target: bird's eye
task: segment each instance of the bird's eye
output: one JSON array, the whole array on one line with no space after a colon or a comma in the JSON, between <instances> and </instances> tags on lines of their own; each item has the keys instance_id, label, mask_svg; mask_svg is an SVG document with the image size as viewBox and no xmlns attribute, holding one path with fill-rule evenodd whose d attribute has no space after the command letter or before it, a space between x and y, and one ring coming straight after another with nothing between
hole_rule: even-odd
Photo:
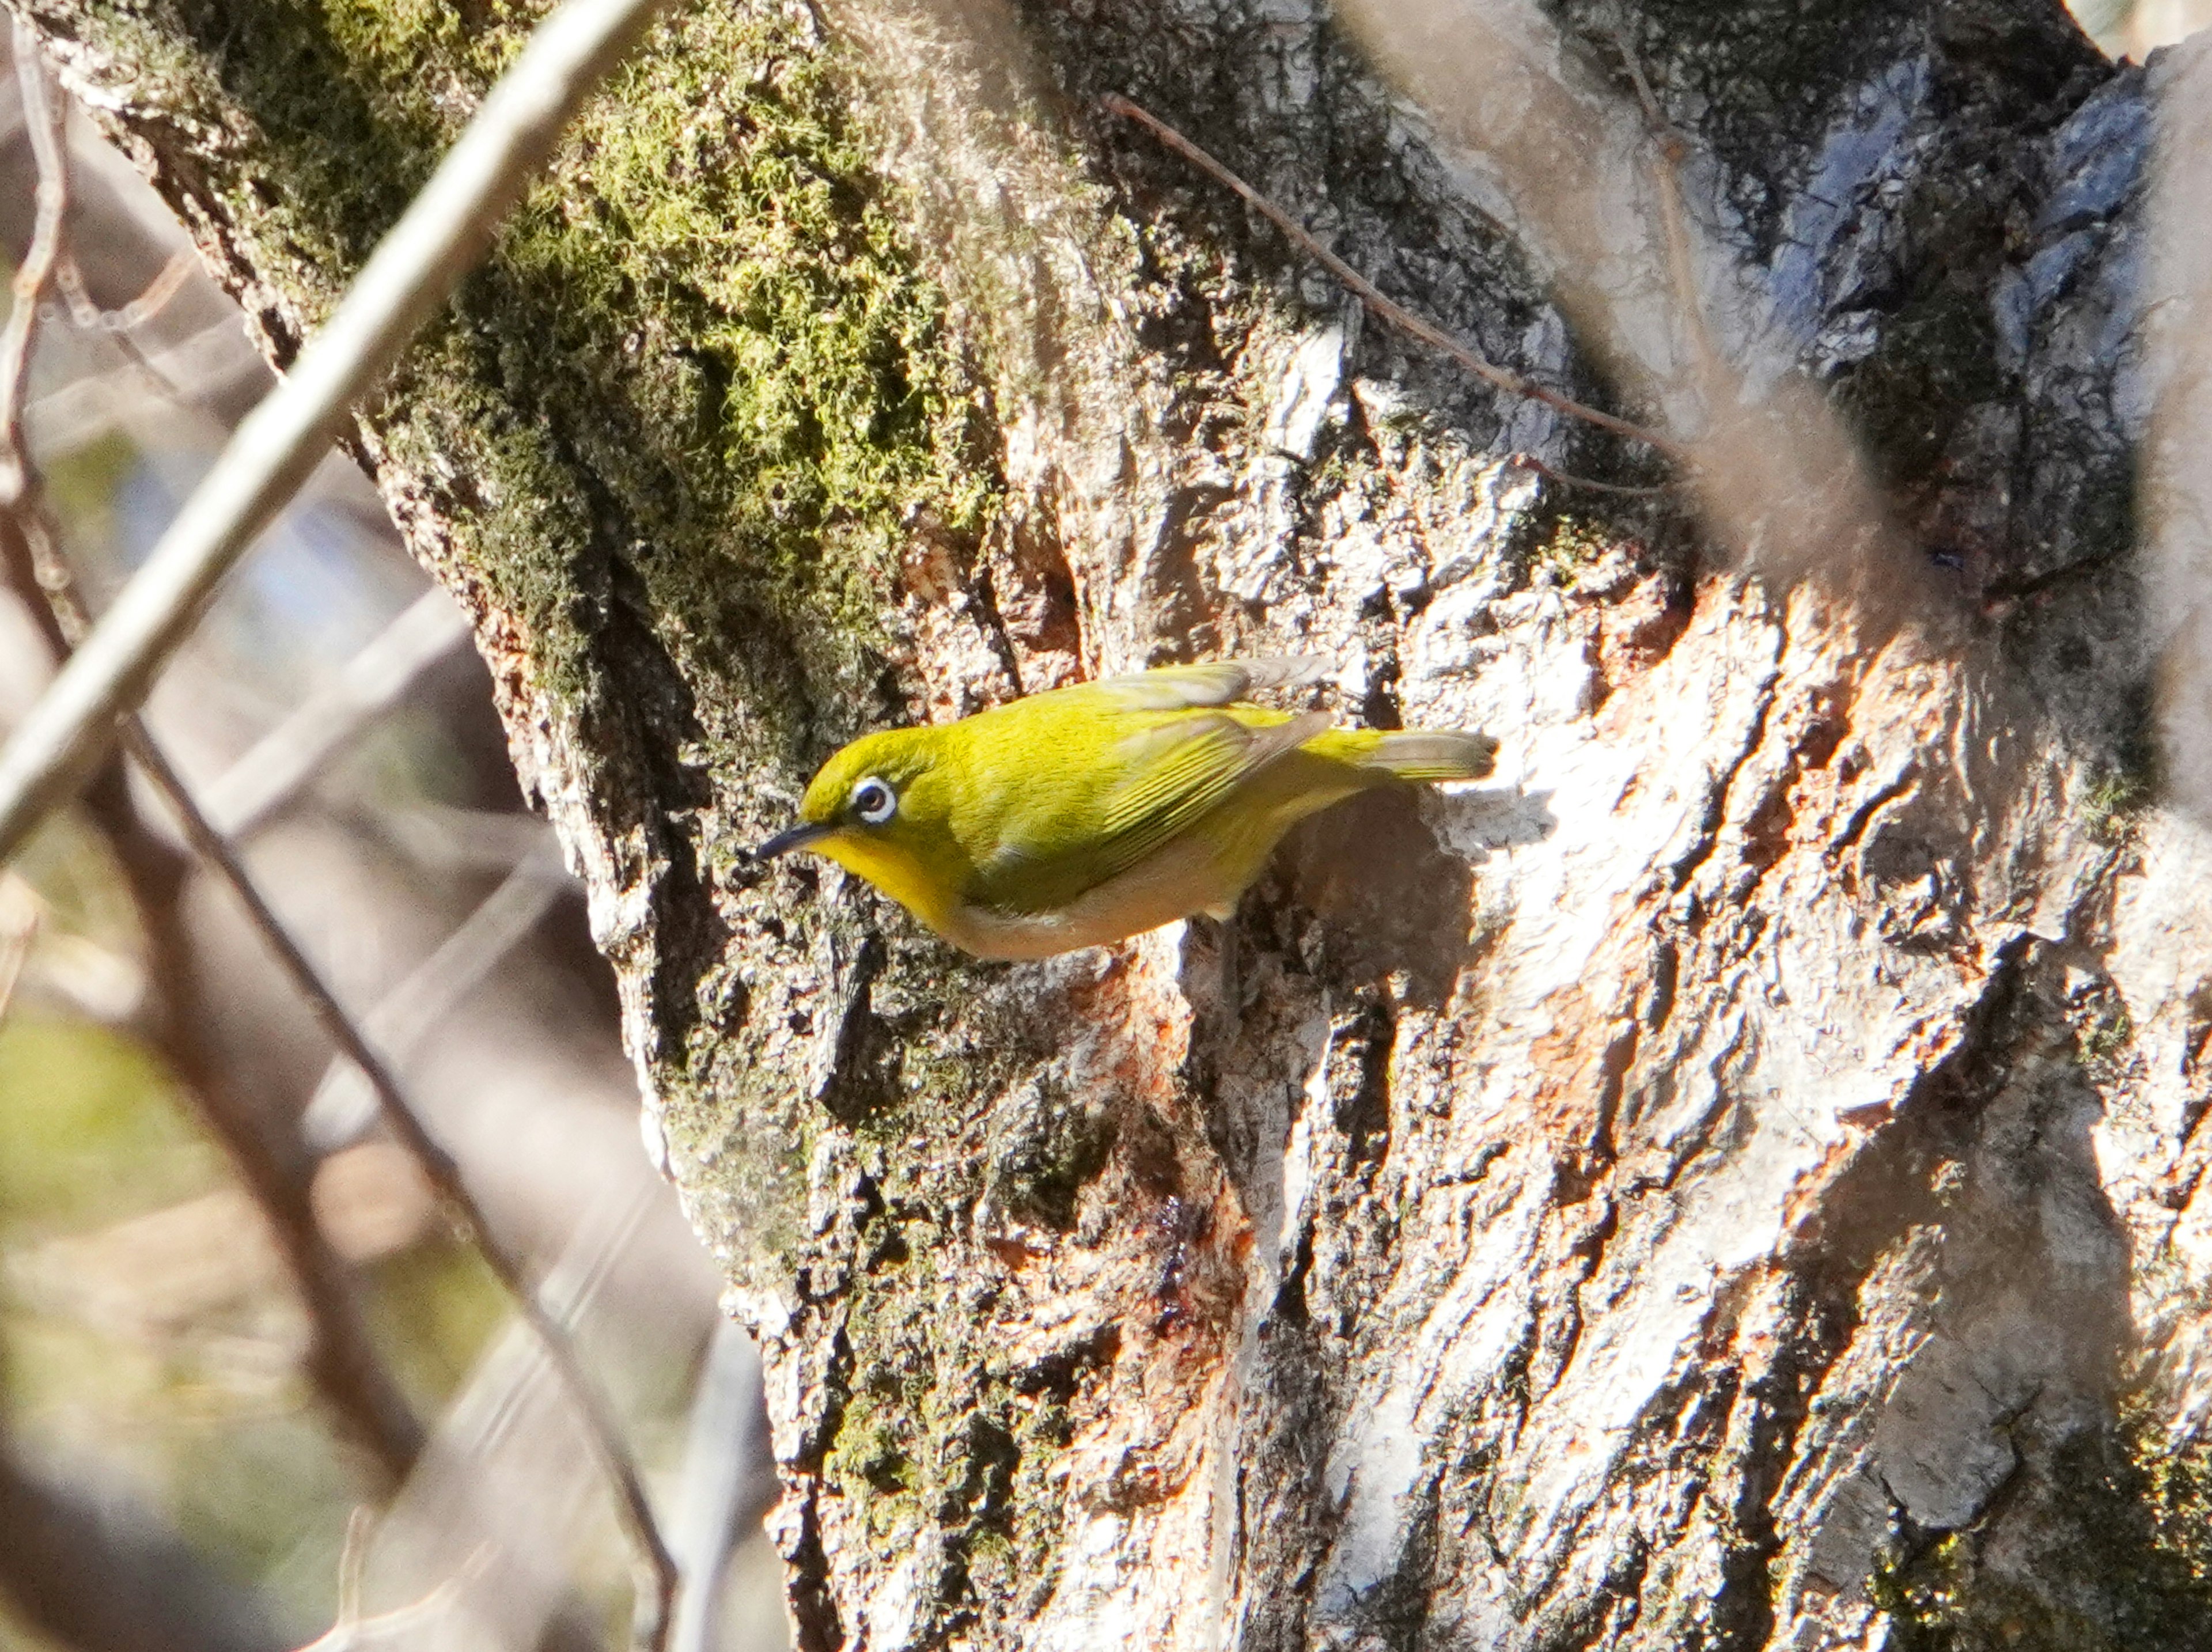
<instances>
[{"instance_id":1,"label":"bird's eye","mask_svg":"<svg viewBox=\"0 0 2212 1652\"><path fill-rule=\"evenodd\" d=\"M869 777L855 784L850 794L850 805L854 814L862 823L872 825L880 825L889 821L896 811L896 798L890 786L880 779Z\"/></svg>"}]
</instances>

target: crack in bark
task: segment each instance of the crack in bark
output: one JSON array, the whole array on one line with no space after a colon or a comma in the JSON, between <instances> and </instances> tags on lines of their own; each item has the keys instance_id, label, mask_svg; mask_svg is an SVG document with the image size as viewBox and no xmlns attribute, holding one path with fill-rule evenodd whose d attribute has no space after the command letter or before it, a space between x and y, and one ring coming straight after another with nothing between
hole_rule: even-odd
<instances>
[{"instance_id":1,"label":"crack in bark","mask_svg":"<svg viewBox=\"0 0 2212 1652\"><path fill-rule=\"evenodd\" d=\"M1918 785L1917 765L1910 765L1894 780L1886 783L1854 809L1843 830L1828 846L1826 852L1832 863L1856 845L1875 814L1888 804L1914 793Z\"/></svg>"},{"instance_id":2,"label":"crack in bark","mask_svg":"<svg viewBox=\"0 0 2212 1652\"><path fill-rule=\"evenodd\" d=\"M1787 648L1787 636L1778 626L1774 657L1759 687L1749 728L1742 743L1722 771L1710 780L1705 808L1694 840L1668 868L1668 890L1678 894L1715 852L1727 811L1728 798L1739 774L1759 752L1778 695L1783 659Z\"/></svg>"}]
</instances>

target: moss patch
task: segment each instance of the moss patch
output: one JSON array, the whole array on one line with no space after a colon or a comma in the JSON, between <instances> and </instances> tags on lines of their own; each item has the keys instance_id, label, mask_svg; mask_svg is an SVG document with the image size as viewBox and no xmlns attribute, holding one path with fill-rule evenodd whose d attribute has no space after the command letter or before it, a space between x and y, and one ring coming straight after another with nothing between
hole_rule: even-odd
<instances>
[{"instance_id":1,"label":"moss patch","mask_svg":"<svg viewBox=\"0 0 2212 1652\"><path fill-rule=\"evenodd\" d=\"M946 328L945 301L902 231L898 202L874 171L846 56L792 8L742 4L692 9L662 21L574 125L555 166L507 223L489 260L395 375L373 424L384 449L427 484L484 595L520 624L541 688L562 702L589 697L598 681L591 658L615 606L642 616L702 701L726 683L757 692L762 654L798 656L763 700L770 708L828 668L834 691L866 682L900 535L921 522L956 538L978 532L996 485L968 373ZM239 136L213 151L198 210L219 217L295 313L257 316L281 355L330 307L548 8L495 3L459 9L411 0L247 0L99 12L105 51L139 76L141 96Z\"/></svg>"},{"instance_id":2,"label":"moss patch","mask_svg":"<svg viewBox=\"0 0 2212 1652\"><path fill-rule=\"evenodd\" d=\"M738 675L730 656L752 644L746 610L764 607L803 637L872 632L889 592L897 538L917 523L972 537L994 492L969 380L945 331L944 297L911 256L851 116L844 67L826 43L795 38L787 22L708 8L659 32L650 52L580 123L559 176L534 193L504 237L496 267L471 295L474 337L491 348L481 374L540 410L557 447L581 460L618 515L648 604L684 664L718 678ZM563 409L619 410L623 422L574 425Z\"/></svg>"},{"instance_id":3,"label":"moss patch","mask_svg":"<svg viewBox=\"0 0 2212 1652\"><path fill-rule=\"evenodd\" d=\"M2031 1552L1993 1552L1985 1533L1948 1534L1915 1551L1901 1545L1884 1558L1873 1581L1874 1599L1891 1617L1893 1645L1901 1652L2124 1652L2152 1646L2188 1652L2212 1646L2212 1446L2198 1436L2171 1438L2142 1389L2123 1398L2115 1429L2078 1436L2055 1453L2045 1513Z\"/></svg>"},{"instance_id":4,"label":"moss patch","mask_svg":"<svg viewBox=\"0 0 2212 1652\"><path fill-rule=\"evenodd\" d=\"M2118 706L2110 755L2096 765L2082 802L2093 835L2106 844L2122 845L2133 841L2142 815L2156 799L2161 781L2159 741L2152 686L2148 681L2133 685Z\"/></svg>"},{"instance_id":5,"label":"moss patch","mask_svg":"<svg viewBox=\"0 0 2212 1652\"><path fill-rule=\"evenodd\" d=\"M939 1636L1029 1611L1050 1585L1049 1560L1059 1534L1060 1497L1048 1472L1073 1433L1070 1408L1085 1373L1086 1356L1042 1368L1010 1366L1007 1350L991 1347L988 1330L996 1286L977 1277L922 1212L973 1202L948 1199L941 1169L914 1165L890 1174L860 1230L862 1271L850 1290L845 1338L855 1357L822 1467L827 1491L850 1511L862 1539L886 1570L917 1555L931 1632ZM1111 1361L1109 1345L1090 1351L1100 1363Z\"/></svg>"}]
</instances>

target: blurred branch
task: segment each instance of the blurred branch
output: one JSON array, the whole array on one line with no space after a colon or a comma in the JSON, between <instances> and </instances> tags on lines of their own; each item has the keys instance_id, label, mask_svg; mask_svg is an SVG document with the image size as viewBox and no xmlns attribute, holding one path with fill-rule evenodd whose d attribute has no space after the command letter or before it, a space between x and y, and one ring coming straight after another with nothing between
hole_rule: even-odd
<instances>
[{"instance_id":1,"label":"blurred branch","mask_svg":"<svg viewBox=\"0 0 2212 1652\"><path fill-rule=\"evenodd\" d=\"M0 499L11 507L28 494L30 462L24 438L21 414L40 308L52 289L61 258L68 201L68 167L62 132L62 109L49 87L34 32L19 15L13 21L14 48L22 109L36 164L35 214L32 241L12 282L12 303L0 340Z\"/></svg>"},{"instance_id":2,"label":"blurred branch","mask_svg":"<svg viewBox=\"0 0 2212 1652\"><path fill-rule=\"evenodd\" d=\"M1648 80L1640 56L1626 28L1616 25L1610 33L1630 78L1656 151L1652 165L1668 274L1708 404L1722 405L1734 386L1725 355L1712 331L1694 271L1681 170L1690 149L1686 139L1668 119Z\"/></svg>"},{"instance_id":3,"label":"blurred branch","mask_svg":"<svg viewBox=\"0 0 2212 1652\"><path fill-rule=\"evenodd\" d=\"M576 1446L576 1419L568 1402L567 1380L546 1341L532 1327L516 1321L507 1327L477 1360L465 1385L453 1396L422 1463L380 1521L369 1574L385 1587L417 1596L448 1574L454 1532L480 1534L496 1545L490 1564L465 1603L494 1645L569 1648L583 1638L573 1601L565 1600L559 1573L579 1534L571 1517L595 1469ZM632 1248L660 1193L642 1178L630 1184L626 1197L579 1210L557 1255L541 1278L535 1298L572 1340L579 1338Z\"/></svg>"},{"instance_id":4,"label":"blurred branch","mask_svg":"<svg viewBox=\"0 0 2212 1652\"><path fill-rule=\"evenodd\" d=\"M0 1586L33 1627L80 1652L280 1652L285 1644L257 1596L211 1570L183 1538L147 1509L116 1497L88 1497L29 1469L0 1440Z\"/></svg>"},{"instance_id":5,"label":"blurred branch","mask_svg":"<svg viewBox=\"0 0 2212 1652\"><path fill-rule=\"evenodd\" d=\"M197 249L189 244L177 248L155 277L130 302L112 311L100 308L92 299L73 252L64 260L58 272L58 282L76 325L89 331L128 333L159 315L183 288L198 267Z\"/></svg>"},{"instance_id":6,"label":"blurred branch","mask_svg":"<svg viewBox=\"0 0 2212 1652\"><path fill-rule=\"evenodd\" d=\"M312 1332L306 1364L317 1385L395 1480L409 1472L427 1435L398 1381L377 1354L349 1269L316 1222L310 1193L314 1159L297 1137L231 1087L201 1034L206 1020L198 1006L199 976L178 907L184 867L177 853L138 816L118 768L111 766L88 794L87 805L108 836L145 926L154 975L167 1003L157 1027L157 1043L270 1224L307 1309ZM180 782L133 716L125 727L125 746L192 832L193 815ZM0 541L20 545L27 512L21 505L0 513ZM58 607L73 598L65 591L49 592Z\"/></svg>"},{"instance_id":7,"label":"blurred branch","mask_svg":"<svg viewBox=\"0 0 2212 1652\"><path fill-rule=\"evenodd\" d=\"M118 768L106 765L87 799L108 835L145 926L149 952L167 1002L158 1027L162 1051L270 1224L300 1291L312 1326L307 1366L317 1385L396 1481L410 1471L427 1437L426 1429L374 1347L350 1272L315 1221L311 1196L313 1160L296 1138L230 1086L206 1045L198 1004L199 975L179 909L184 869L173 850L151 830L133 805ZM22 432L22 396L40 307L61 258L70 187L61 116L34 34L20 18L14 24L15 61L39 177L37 230L0 345L0 549L32 611L41 618L58 659L64 659L88 623L58 549ZM125 741L189 824L195 817L191 804L134 716Z\"/></svg>"},{"instance_id":8,"label":"blurred branch","mask_svg":"<svg viewBox=\"0 0 2212 1652\"><path fill-rule=\"evenodd\" d=\"M56 271L56 283L69 308L75 325L82 331L109 338L139 374L167 398L176 399L179 388L139 345L134 330L155 316L172 301L198 267L197 249L188 245L178 249L149 286L127 305L113 311L104 310L93 301L74 255L64 255Z\"/></svg>"},{"instance_id":9,"label":"blurred branch","mask_svg":"<svg viewBox=\"0 0 2212 1652\"><path fill-rule=\"evenodd\" d=\"M1141 125L1164 143L1237 194L1308 255L1317 261L1381 319L1448 355L1468 371L1508 393L1536 401L1569 416L1646 446L1680 463L1692 463L1690 449L1669 437L1589 406L1492 361L1433 324L1396 303L1296 222L1291 216L1192 140L1127 98L1110 94L1099 100L1103 109ZM1579 479L1540 466L1554 478L1580 483Z\"/></svg>"},{"instance_id":10,"label":"blurred branch","mask_svg":"<svg viewBox=\"0 0 2212 1652\"><path fill-rule=\"evenodd\" d=\"M489 1551L486 1544L471 1550L460 1568L418 1601L384 1613L365 1617L360 1610L361 1571L369 1527L364 1510L357 1509L349 1526L342 1557L338 1608L332 1628L300 1649L298 1652L348 1652L362 1642L416 1629L454 1610L465 1585L483 1570Z\"/></svg>"},{"instance_id":11,"label":"blurred branch","mask_svg":"<svg viewBox=\"0 0 2212 1652\"><path fill-rule=\"evenodd\" d=\"M179 811L181 827L192 848L225 879L326 1036L361 1072L380 1099L383 1119L430 1181L450 1228L477 1250L508 1292L578 1410L602 1469L614 1487L617 1509L634 1547L636 1577L635 1642L655 1649L664 1643L677 1592L678 1570L663 1541L643 1483L611 1406L581 1363L562 1325L532 1290L518 1258L500 1240L453 1157L432 1135L391 1066L366 1037L268 902L232 844L214 830L194 806L182 781L133 716L125 721L125 739L131 756Z\"/></svg>"},{"instance_id":12,"label":"blurred branch","mask_svg":"<svg viewBox=\"0 0 2212 1652\"><path fill-rule=\"evenodd\" d=\"M17 875L0 867L0 1019L3 1019L37 935L40 914L36 894Z\"/></svg>"},{"instance_id":13,"label":"blurred branch","mask_svg":"<svg viewBox=\"0 0 2212 1652\"><path fill-rule=\"evenodd\" d=\"M1508 462L1562 484L1603 493L1635 497L1652 497L1676 491L1672 484L1645 485L1614 483L1557 469L1530 452L1518 451L1508 456Z\"/></svg>"},{"instance_id":14,"label":"blurred branch","mask_svg":"<svg viewBox=\"0 0 2212 1652\"><path fill-rule=\"evenodd\" d=\"M530 1286L519 1261L494 1232L453 1158L431 1134L382 1055L372 1047L255 883L235 847L214 828L135 713L121 718L123 744L173 810L189 847L227 883L332 1042L353 1060L379 1095L386 1121L430 1181L450 1224L475 1248L512 1295L582 1417L636 1553L635 1639L655 1649L664 1644L674 1604L678 1575L611 1409L582 1365L567 1335ZM318 1330L347 1334L359 1314L339 1261L313 1221L306 1174L291 1175L265 1131L238 1127L225 1138L289 1249L302 1264L328 1257L331 1272L300 1268ZM89 638L86 614L45 519L21 428L22 369L7 378L5 355L0 357L0 532L26 544L9 565L27 560L40 578L64 647ZM20 19L15 25L17 58L40 176L40 233L52 243L25 262L46 271L40 288L18 291L16 316L29 313L20 349L26 362L38 302L58 261L66 203L67 160L36 37ZM597 9L580 27L611 29L610 12L641 24L644 5L575 0L544 28L502 88L521 77L540 41L564 18ZM378 1445L402 1448L408 1464L419 1454L423 1433L410 1412L366 1413ZM359 1340L337 1344L360 1363L329 1375L360 1384L384 1376L362 1326ZM357 293L454 165L453 155L363 274ZM282 389L240 428L241 440L284 392ZM579 55L577 41L556 39L556 62ZM545 112L511 111L510 125L545 119ZM248 1121L210 1108L211 1121L242 1127ZM562 114L581 90L563 82ZM173 900L150 908L149 923L174 907ZM470 131L484 126L492 112L489 100ZM604 56L621 43L611 35L599 41ZM64 668L64 677L86 657L80 652ZM188 968L190 957L179 950L173 962ZM372 1397L357 1390L348 1398L362 1404Z\"/></svg>"},{"instance_id":15,"label":"blurred branch","mask_svg":"<svg viewBox=\"0 0 2212 1652\"><path fill-rule=\"evenodd\" d=\"M319 689L218 778L202 798L203 809L224 834L234 839L246 838L283 810L325 764L347 748L398 701L424 671L453 651L469 635L468 623L442 589L433 586L349 659L333 682Z\"/></svg>"},{"instance_id":16,"label":"blurred branch","mask_svg":"<svg viewBox=\"0 0 2212 1652\"><path fill-rule=\"evenodd\" d=\"M366 1018L366 1031L393 1060L404 1060L409 1051L487 977L501 959L527 935L569 886L550 837L543 840L426 959L390 991ZM376 1099L355 1066L336 1057L319 1084L302 1119L302 1133L317 1151L331 1153L351 1143L376 1117Z\"/></svg>"},{"instance_id":17,"label":"blurred branch","mask_svg":"<svg viewBox=\"0 0 2212 1652\"><path fill-rule=\"evenodd\" d=\"M242 378L241 369L264 374L265 367L232 319L227 319L198 330L177 343L140 352L108 372L82 378L37 398L26 411L40 432L41 444L49 455L74 452L118 426L128 425L140 403L139 390L150 382L174 406L188 407L178 387L192 385L201 404L215 391ZM174 417L173 410L164 410L164 417Z\"/></svg>"},{"instance_id":18,"label":"blurred branch","mask_svg":"<svg viewBox=\"0 0 2212 1652\"><path fill-rule=\"evenodd\" d=\"M215 586L323 457L356 398L368 391L476 258L499 220L556 142L569 116L643 27L657 0L568 0L534 33L519 61L493 88L459 141L352 284L326 326L307 343L289 375L240 425L223 453L88 640L0 752L0 860L11 857L39 819L84 785L112 739L119 715L140 701L162 663L192 628Z\"/></svg>"},{"instance_id":19,"label":"blurred branch","mask_svg":"<svg viewBox=\"0 0 2212 1652\"><path fill-rule=\"evenodd\" d=\"M685 1443L678 1519L672 1534L684 1571L684 1584L670 1652L714 1652L723 1574L741 1525L759 1521L774 1495L774 1476L756 1471L764 1458L763 1377L759 1358L750 1333L732 1319L717 1319L693 1402Z\"/></svg>"},{"instance_id":20,"label":"blurred branch","mask_svg":"<svg viewBox=\"0 0 2212 1652\"><path fill-rule=\"evenodd\" d=\"M395 806L380 803L358 812L360 828L415 865L447 871L475 872L495 871L503 875L522 861L539 853L554 834L543 818L523 812L473 809L428 801L415 801Z\"/></svg>"}]
</instances>

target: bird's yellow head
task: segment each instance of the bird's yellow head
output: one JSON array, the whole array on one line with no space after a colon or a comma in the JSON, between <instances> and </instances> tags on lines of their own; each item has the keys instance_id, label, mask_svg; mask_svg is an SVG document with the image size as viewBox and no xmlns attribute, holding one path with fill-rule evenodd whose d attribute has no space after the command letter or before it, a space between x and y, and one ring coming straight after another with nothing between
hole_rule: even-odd
<instances>
[{"instance_id":1,"label":"bird's yellow head","mask_svg":"<svg viewBox=\"0 0 2212 1652\"><path fill-rule=\"evenodd\" d=\"M835 754L811 781L799 804L799 825L761 845L754 853L763 860L799 847L817 852L875 884L929 921L941 913L964 881L970 860L951 827L959 775L942 762L942 731L927 727L885 731L860 737Z\"/></svg>"}]
</instances>

